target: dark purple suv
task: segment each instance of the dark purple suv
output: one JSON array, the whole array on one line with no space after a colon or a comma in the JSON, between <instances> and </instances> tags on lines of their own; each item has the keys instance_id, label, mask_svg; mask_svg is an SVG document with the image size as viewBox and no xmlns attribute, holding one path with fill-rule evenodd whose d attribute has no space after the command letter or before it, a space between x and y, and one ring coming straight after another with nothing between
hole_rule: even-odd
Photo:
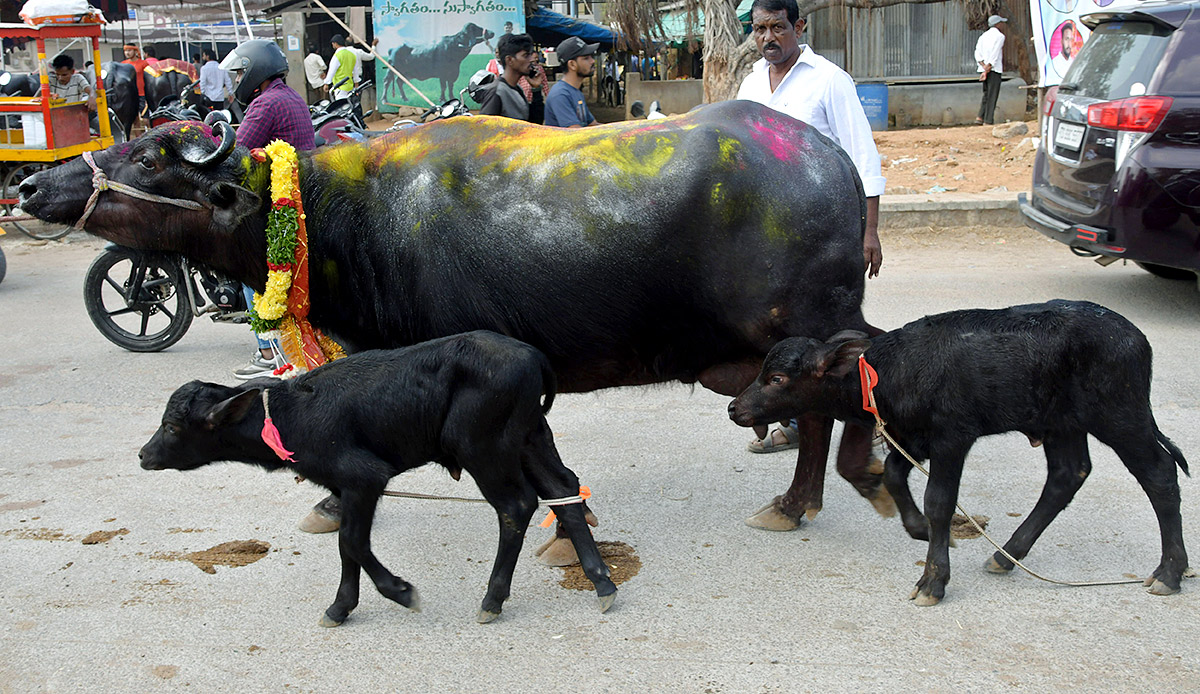
<instances>
[{"instance_id":1,"label":"dark purple suv","mask_svg":"<svg viewBox=\"0 0 1200 694\"><path fill-rule=\"evenodd\" d=\"M1078 255L1093 256L1103 265L1126 258L1157 275L1188 280L1200 273L1200 2L1142 2L1124 10L1088 14L1082 21L1094 30L1060 85L1046 96L1041 144L1034 165L1032 196L1019 195L1021 215L1027 225L1069 246Z\"/></svg>"}]
</instances>

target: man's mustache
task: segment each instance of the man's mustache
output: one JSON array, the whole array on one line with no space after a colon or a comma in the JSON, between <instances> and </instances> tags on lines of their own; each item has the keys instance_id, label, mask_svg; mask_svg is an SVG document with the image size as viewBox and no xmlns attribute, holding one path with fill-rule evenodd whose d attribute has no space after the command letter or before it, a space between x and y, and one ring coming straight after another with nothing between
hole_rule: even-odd
<instances>
[{"instance_id":1,"label":"man's mustache","mask_svg":"<svg viewBox=\"0 0 1200 694\"><path fill-rule=\"evenodd\" d=\"M772 41L764 44L763 49L765 51L773 48L778 50L782 47L777 43Z\"/></svg>"}]
</instances>

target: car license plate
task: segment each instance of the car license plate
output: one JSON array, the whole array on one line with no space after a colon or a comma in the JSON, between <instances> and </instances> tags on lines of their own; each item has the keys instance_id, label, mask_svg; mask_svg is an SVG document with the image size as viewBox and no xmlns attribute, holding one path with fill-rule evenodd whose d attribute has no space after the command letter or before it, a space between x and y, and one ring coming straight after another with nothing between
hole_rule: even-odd
<instances>
[{"instance_id":1,"label":"car license plate","mask_svg":"<svg viewBox=\"0 0 1200 694\"><path fill-rule=\"evenodd\" d=\"M1056 146L1072 150L1078 150L1082 142L1085 131L1085 127L1080 125L1064 122L1060 122L1057 126L1055 134L1055 142Z\"/></svg>"}]
</instances>

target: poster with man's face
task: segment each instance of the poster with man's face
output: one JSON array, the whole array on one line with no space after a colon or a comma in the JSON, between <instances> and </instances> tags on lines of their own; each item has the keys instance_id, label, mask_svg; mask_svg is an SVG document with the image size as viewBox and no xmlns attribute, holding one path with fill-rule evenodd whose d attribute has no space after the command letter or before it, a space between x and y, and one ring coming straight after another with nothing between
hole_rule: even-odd
<instances>
[{"instance_id":1,"label":"poster with man's face","mask_svg":"<svg viewBox=\"0 0 1200 694\"><path fill-rule=\"evenodd\" d=\"M1040 70L1041 86L1053 86L1060 83L1092 32L1081 22L1081 17L1096 12L1135 8L1145 0L1031 0L1030 10L1033 26L1035 47Z\"/></svg>"},{"instance_id":2,"label":"poster with man's face","mask_svg":"<svg viewBox=\"0 0 1200 694\"><path fill-rule=\"evenodd\" d=\"M377 50L429 100L439 105L452 98L458 98L471 76L495 57L496 42L503 33L522 33L526 30L522 0L374 0L373 19L375 36L379 38ZM376 80L380 110L394 112L399 105L428 107L429 103L377 60Z\"/></svg>"}]
</instances>

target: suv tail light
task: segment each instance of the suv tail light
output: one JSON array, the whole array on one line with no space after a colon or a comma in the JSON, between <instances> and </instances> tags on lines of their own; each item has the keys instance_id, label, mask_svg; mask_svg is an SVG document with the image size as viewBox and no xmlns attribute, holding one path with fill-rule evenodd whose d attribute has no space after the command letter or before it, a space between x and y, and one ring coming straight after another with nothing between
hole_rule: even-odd
<instances>
[{"instance_id":1,"label":"suv tail light","mask_svg":"<svg viewBox=\"0 0 1200 694\"><path fill-rule=\"evenodd\" d=\"M1152 132L1161 124L1173 102L1172 97L1154 96L1141 96L1094 104L1089 107L1087 113L1087 125L1112 130L1148 133Z\"/></svg>"}]
</instances>

